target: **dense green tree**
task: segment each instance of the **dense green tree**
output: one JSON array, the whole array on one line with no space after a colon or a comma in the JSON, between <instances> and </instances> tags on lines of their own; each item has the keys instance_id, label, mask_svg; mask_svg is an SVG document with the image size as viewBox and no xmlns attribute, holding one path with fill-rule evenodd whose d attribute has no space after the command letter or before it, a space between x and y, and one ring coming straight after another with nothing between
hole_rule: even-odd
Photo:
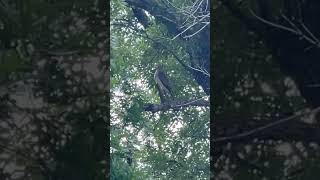
<instances>
[{"instance_id":1,"label":"dense green tree","mask_svg":"<svg viewBox=\"0 0 320 180\"><path fill-rule=\"evenodd\" d=\"M209 69L210 63L209 6L206 2L189 1L156 1L132 0L128 1L112 0L111 5L111 133L111 179L209 179L209 107L210 79ZM158 64L162 65L162 70L167 76L172 86L173 100L170 95L164 100L160 100L154 76ZM186 13L194 14L194 20L192 15Z\"/></svg>"}]
</instances>

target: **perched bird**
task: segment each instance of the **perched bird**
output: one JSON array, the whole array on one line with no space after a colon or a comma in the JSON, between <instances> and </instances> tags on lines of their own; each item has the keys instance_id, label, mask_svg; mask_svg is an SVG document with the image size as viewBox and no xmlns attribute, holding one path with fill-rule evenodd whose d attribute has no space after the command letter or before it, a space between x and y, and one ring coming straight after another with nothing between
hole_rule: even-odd
<instances>
[{"instance_id":1,"label":"perched bird","mask_svg":"<svg viewBox=\"0 0 320 180\"><path fill-rule=\"evenodd\" d=\"M156 67L156 72L155 70L154 78L156 85L157 88L159 93L160 98L162 103L170 100L170 98L173 99L172 91L172 87L164 71L163 70L162 66L158 64Z\"/></svg>"}]
</instances>

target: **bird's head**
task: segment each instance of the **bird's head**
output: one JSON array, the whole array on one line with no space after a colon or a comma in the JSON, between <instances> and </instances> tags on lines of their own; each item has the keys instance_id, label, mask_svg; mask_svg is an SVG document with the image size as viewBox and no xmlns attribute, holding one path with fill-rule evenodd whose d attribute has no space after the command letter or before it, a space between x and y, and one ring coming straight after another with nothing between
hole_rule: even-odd
<instances>
[{"instance_id":1,"label":"bird's head","mask_svg":"<svg viewBox=\"0 0 320 180\"><path fill-rule=\"evenodd\" d=\"M162 68L161 64L156 64L156 69L162 69Z\"/></svg>"}]
</instances>

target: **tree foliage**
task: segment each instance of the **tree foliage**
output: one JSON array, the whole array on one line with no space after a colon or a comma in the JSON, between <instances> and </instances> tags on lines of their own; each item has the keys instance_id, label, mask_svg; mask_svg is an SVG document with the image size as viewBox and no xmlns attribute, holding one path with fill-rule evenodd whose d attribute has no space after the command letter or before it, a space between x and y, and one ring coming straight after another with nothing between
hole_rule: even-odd
<instances>
[{"instance_id":1,"label":"tree foliage","mask_svg":"<svg viewBox=\"0 0 320 180\"><path fill-rule=\"evenodd\" d=\"M318 154L319 132L317 116L319 103L318 87L311 85L318 84L319 74L318 68L319 50L315 42L319 32L319 25L315 20L319 12L319 2L310 0L304 1L228 1L223 0L214 2L215 9L213 31L217 35L214 41L213 55L214 79L214 111L213 144L214 150L213 154L214 170L214 176L219 179L317 179L317 162L319 158Z\"/></svg>"},{"instance_id":2,"label":"tree foliage","mask_svg":"<svg viewBox=\"0 0 320 180\"><path fill-rule=\"evenodd\" d=\"M113 0L111 4L111 126L111 179L174 179L178 177L182 179L209 179L209 113L208 104L200 106L180 106L174 109L172 102L167 104L161 103L156 87L154 76L156 64L161 64L172 85L172 90L176 103L186 101L208 100L210 83L209 82L210 75L208 74L210 61L209 56L209 28L205 27L192 37L185 38L185 34L181 34L184 15L174 7L191 7L194 2L172 1L123 1ZM169 106L154 112L149 112L145 105ZM141 21L141 17L137 17L137 8L146 16L143 21L148 19L148 23ZM194 27L185 32L190 33L198 31L200 27ZM174 39L178 34L179 38ZM198 46L200 44L204 47Z\"/></svg>"},{"instance_id":3,"label":"tree foliage","mask_svg":"<svg viewBox=\"0 0 320 180\"><path fill-rule=\"evenodd\" d=\"M34 0L30 1L10 0L0 0L0 99L1 125L0 152L1 156L0 179L102 179L106 179L106 153L105 146L107 131L106 127L108 103L106 96L107 83L106 52L106 47L108 40L106 23L106 5L101 1L58 1Z\"/></svg>"}]
</instances>

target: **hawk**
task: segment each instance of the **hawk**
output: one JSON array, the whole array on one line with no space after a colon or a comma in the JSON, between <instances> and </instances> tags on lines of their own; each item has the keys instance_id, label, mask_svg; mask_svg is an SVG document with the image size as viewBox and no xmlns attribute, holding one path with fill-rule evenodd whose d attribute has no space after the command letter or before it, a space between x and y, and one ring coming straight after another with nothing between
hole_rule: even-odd
<instances>
[{"instance_id":1,"label":"hawk","mask_svg":"<svg viewBox=\"0 0 320 180\"><path fill-rule=\"evenodd\" d=\"M173 99L172 90L171 84L170 83L164 71L163 70L162 66L158 64L156 67L156 72L155 70L154 78L156 85L157 88L159 93L160 98L162 103L169 100L170 98Z\"/></svg>"}]
</instances>

